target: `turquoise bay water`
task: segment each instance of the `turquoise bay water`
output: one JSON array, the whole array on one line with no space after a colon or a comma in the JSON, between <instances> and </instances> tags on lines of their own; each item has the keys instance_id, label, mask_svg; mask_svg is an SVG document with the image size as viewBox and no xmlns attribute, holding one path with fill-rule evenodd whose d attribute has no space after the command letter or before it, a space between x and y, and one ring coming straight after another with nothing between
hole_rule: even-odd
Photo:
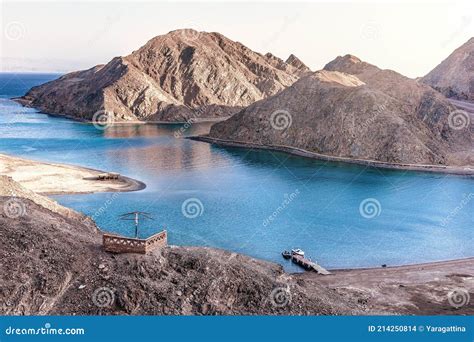
<instances>
[{"instance_id":1,"label":"turquoise bay water","mask_svg":"<svg viewBox=\"0 0 474 342\"><path fill-rule=\"evenodd\" d=\"M473 241L474 179L447 175L384 170L310 160L279 153L215 147L208 144L174 137L185 128L179 125L151 125L115 126L103 131L89 125L50 116L20 106L7 98L21 95L31 86L52 79L58 75L26 75L0 74L0 152L39 160L66 163L118 172L145 182L148 187L140 192L55 196L57 201L94 217L103 230L132 236L133 230L129 221L120 221L117 215L134 210L151 212L155 220L143 222L139 235L146 237L166 227L171 244L219 247L263 259L281 263L291 272L299 269L281 259L281 250L297 247L304 249L309 256L328 268L359 267L405 264L473 256ZM197 216L189 219L182 211L183 202L190 199L198 204ZM186 136L207 132L209 125L200 124L184 131ZM359 211L363 200L370 202L366 210ZM371 218L370 203L375 203L375 216Z\"/></svg>"}]
</instances>

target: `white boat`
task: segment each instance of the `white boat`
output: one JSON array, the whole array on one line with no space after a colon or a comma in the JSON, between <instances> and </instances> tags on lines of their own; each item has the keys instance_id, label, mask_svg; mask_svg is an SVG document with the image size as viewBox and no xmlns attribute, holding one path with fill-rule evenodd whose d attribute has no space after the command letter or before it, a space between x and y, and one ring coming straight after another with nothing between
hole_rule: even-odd
<instances>
[{"instance_id":1,"label":"white boat","mask_svg":"<svg viewBox=\"0 0 474 342\"><path fill-rule=\"evenodd\" d=\"M296 249L292 249L291 252L292 255L296 255L304 257L305 253L304 251L298 248Z\"/></svg>"}]
</instances>

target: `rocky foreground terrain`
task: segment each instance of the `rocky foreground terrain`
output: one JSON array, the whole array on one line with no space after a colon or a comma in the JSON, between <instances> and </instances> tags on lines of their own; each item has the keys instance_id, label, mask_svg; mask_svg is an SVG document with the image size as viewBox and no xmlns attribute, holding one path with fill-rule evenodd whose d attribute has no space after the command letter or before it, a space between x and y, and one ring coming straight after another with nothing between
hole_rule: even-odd
<instances>
[{"instance_id":1,"label":"rocky foreground terrain","mask_svg":"<svg viewBox=\"0 0 474 342\"><path fill-rule=\"evenodd\" d=\"M431 86L441 92L448 97L460 100L474 101L474 37L457 49L429 73L421 79L422 82Z\"/></svg>"},{"instance_id":2,"label":"rocky foreground terrain","mask_svg":"<svg viewBox=\"0 0 474 342\"><path fill-rule=\"evenodd\" d=\"M273 96L250 105L229 119L212 126L209 137L237 142L269 146L290 146L325 155L355 159L380 161L390 163L442 165L474 165L474 129L468 125L462 128L452 114L457 110L444 96L430 87L390 70L382 70L351 55L345 55L327 64L324 69L303 77L288 88Z\"/></svg>"},{"instance_id":3,"label":"rocky foreground terrain","mask_svg":"<svg viewBox=\"0 0 474 342\"><path fill-rule=\"evenodd\" d=\"M69 73L54 81L33 88L18 101L48 113L66 115L77 119L107 121L103 116L109 116L109 121L185 121L191 118L203 119L229 116L245 106L274 94L295 82L298 78L310 70L296 57L292 54L286 62L270 54L262 55L251 50L240 43L231 40L218 33L199 32L191 29L183 29L170 32L152 39L139 49L127 56L114 58L107 65L99 65L87 70Z\"/></svg>"},{"instance_id":4,"label":"rocky foreground terrain","mask_svg":"<svg viewBox=\"0 0 474 342\"><path fill-rule=\"evenodd\" d=\"M104 252L101 247L101 235L94 223L88 218L23 188L9 178L2 176L0 182L0 281L0 315L87 315L104 314L158 315L273 314L319 315L356 314L474 314L473 298L474 260L470 259L437 264L366 270L336 271L333 275L321 276L310 273L291 275L284 272L281 266L217 249L190 247L168 247L148 255L121 254L117 255Z\"/></svg>"}]
</instances>

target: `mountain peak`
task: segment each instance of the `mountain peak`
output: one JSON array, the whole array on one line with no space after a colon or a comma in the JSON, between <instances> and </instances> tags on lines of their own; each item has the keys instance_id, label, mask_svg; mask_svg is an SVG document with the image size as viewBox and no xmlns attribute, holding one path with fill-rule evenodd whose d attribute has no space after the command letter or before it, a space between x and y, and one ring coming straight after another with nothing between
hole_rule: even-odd
<instances>
[{"instance_id":1,"label":"mountain peak","mask_svg":"<svg viewBox=\"0 0 474 342\"><path fill-rule=\"evenodd\" d=\"M286 63L293 66L294 67L303 73L309 72L311 71L309 67L308 67L297 57L293 54L290 54L290 55L285 62Z\"/></svg>"},{"instance_id":2,"label":"mountain peak","mask_svg":"<svg viewBox=\"0 0 474 342\"><path fill-rule=\"evenodd\" d=\"M288 146L330 156L381 161L390 163L464 165L468 161L464 156L455 153L472 148L472 136L468 130L462 132L449 129L449 115L455 109L446 98L429 87L390 70L382 70L351 55L337 57L322 70L301 78L291 86L275 95L254 103L227 120L213 125L209 137L247 144L256 144L268 146ZM284 109L286 115L279 116L286 125L280 129L275 129L274 114Z\"/></svg>"},{"instance_id":3,"label":"mountain peak","mask_svg":"<svg viewBox=\"0 0 474 342\"><path fill-rule=\"evenodd\" d=\"M53 114L67 114L90 120L96 111L103 110L114 113L114 119L118 121L136 120L155 121L185 121L197 114L210 118L230 116L242 108L254 102L275 94L294 83L302 75L299 69L270 54L264 56L219 33L199 31L189 28L184 28L154 37L143 46L126 57L117 57L101 68L97 72L81 71L65 75L57 80L32 89L25 97L32 106Z\"/></svg>"},{"instance_id":4,"label":"mountain peak","mask_svg":"<svg viewBox=\"0 0 474 342\"><path fill-rule=\"evenodd\" d=\"M353 73L354 69L359 69L370 64L364 62L356 56L349 54L345 54L347 55L337 57L333 60L325 65L323 70L339 71L349 73Z\"/></svg>"},{"instance_id":5,"label":"mountain peak","mask_svg":"<svg viewBox=\"0 0 474 342\"><path fill-rule=\"evenodd\" d=\"M331 83L336 84L347 87L355 87L365 85L365 83L358 79L356 76L337 71L332 71L322 70L316 72L311 75L311 78L315 79L321 82Z\"/></svg>"},{"instance_id":6,"label":"mountain peak","mask_svg":"<svg viewBox=\"0 0 474 342\"><path fill-rule=\"evenodd\" d=\"M444 94L445 96L455 98L461 100L465 100L474 101L474 85L473 81L474 77L474 36L465 43L454 51L444 60L425 76L421 80L422 82L429 85Z\"/></svg>"}]
</instances>

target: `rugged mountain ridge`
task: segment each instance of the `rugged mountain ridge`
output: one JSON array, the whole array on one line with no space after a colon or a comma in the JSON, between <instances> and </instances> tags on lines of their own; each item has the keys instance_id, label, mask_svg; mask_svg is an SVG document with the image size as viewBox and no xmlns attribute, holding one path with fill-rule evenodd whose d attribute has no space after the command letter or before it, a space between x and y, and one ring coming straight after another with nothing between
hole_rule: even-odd
<instances>
[{"instance_id":1,"label":"rugged mountain ridge","mask_svg":"<svg viewBox=\"0 0 474 342\"><path fill-rule=\"evenodd\" d=\"M430 72L420 80L422 82L431 86L435 89L441 92L446 96L460 100L465 100L474 101L474 37L458 48Z\"/></svg>"},{"instance_id":2,"label":"rugged mountain ridge","mask_svg":"<svg viewBox=\"0 0 474 342\"><path fill-rule=\"evenodd\" d=\"M202 118L226 117L256 101L274 94L295 82L303 72L307 72L307 67L294 56L286 62L270 54L262 55L218 33L199 32L191 29L183 29L170 32L152 39L139 49L124 57L116 57L105 65L99 65L87 70L69 73L54 81L33 88L23 97L18 100L22 103L52 114L65 114L79 119L92 120L95 113L103 111L112 116L115 121L139 120L148 121L185 121L191 117Z\"/></svg>"},{"instance_id":3,"label":"rugged mountain ridge","mask_svg":"<svg viewBox=\"0 0 474 342\"><path fill-rule=\"evenodd\" d=\"M429 87L390 70L382 70L351 55L347 55L336 59L326 65L324 69L302 78L294 84L276 95L257 102L244 109L226 121L214 124L208 136L214 138L270 146L281 145L294 147L330 156L379 161L391 163L458 165L465 165L473 162L460 154L471 150L473 145L473 132L468 128L457 130L450 127L450 113L456 110L443 95Z\"/></svg>"}]
</instances>

